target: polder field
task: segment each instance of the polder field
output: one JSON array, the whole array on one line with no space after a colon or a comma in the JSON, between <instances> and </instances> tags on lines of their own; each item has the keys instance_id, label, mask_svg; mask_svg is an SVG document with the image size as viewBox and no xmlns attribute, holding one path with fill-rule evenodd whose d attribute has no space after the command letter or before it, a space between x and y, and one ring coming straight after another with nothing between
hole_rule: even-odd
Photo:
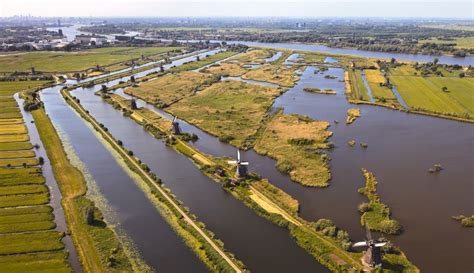
<instances>
[{"instance_id":1,"label":"polder field","mask_svg":"<svg viewBox=\"0 0 474 273\"><path fill-rule=\"evenodd\" d=\"M139 59L143 55L147 57L179 49L178 47L110 47L108 48L101 48L85 50L77 52L32 52L12 54L8 54L0 57L0 73L25 72L31 71L31 67L34 67L36 71L45 72L64 72L81 71L96 67L96 65L103 66L108 66L119 63L128 61L132 59Z\"/></svg>"},{"instance_id":2,"label":"polder field","mask_svg":"<svg viewBox=\"0 0 474 273\"><path fill-rule=\"evenodd\" d=\"M0 82L0 99L1 108L0 115L0 249L0 272L70 272L71 268L66 260L67 254L64 250L64 245L61 240L64 234L55 230L56 225L54 218L53 209L50 205L50 194L38 160L35 154L35 150L29 140L27 129L17 104L12 95L20 90L38 87L48 82L34 81L36 82L25 81L21 82Z\"/></svg>"},{"instance_id":3,"label":"polder field","mask_svg":"<svg viewBox=\"0 0 474 273\"><path fill-rule=\"evenodd\" d=\"M409 107L412 110L441 115L469 119L474 119L474 102L473 98L474 82L474 78L469 76L459 77L459 73L452 73L455 75L439 76L432 75L424 76L416 75L408 65L404 65L390 70L390 78L394 85Z\"/></svg>"}]
</instances>

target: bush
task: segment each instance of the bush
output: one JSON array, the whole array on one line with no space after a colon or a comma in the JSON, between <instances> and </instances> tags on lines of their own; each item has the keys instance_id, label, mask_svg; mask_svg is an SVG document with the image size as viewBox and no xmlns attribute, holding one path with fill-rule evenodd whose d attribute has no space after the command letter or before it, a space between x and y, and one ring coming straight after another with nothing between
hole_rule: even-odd
<instances>
[{"instance_id":1,"label":"bush","mask_svg":"<svg viewBox=\"0 0 474 273\"><path fill-rule=\"evenodd\" d=\"M319 219L317 222L312 224L312 226L316 229L314 230L320 231L326 228L334 226L334 222L333 224L332 220L326 219L322 218L324 219Z\"/></svg>"},{"instance_id":2,"label":"bush","mask_svg":"<svg viewBox=\"0 0 474 273\"><path fill-rule=\"evenodd\" d=\"M382 232L389 234L400 234L402 230L402 226L400 225L398 221L394 220L384 220L380 222L380 228Z\"/></svg>"},{"instance_id":3,"label":"bush","mask_svg":"<svg viewBox=\"0 0 474 273\"><path fill-rule=\"evenodd\" d=\"M291 161L285 160L281 160L283 161L278 161L276 165L277 169L281 172L287 174L289 174L294 168L293 163L292 165Z\"/></svg>"},{"instance_id":4,"label":"bush","mask_svg":"<svg viewBox=\"0 0 474 273\"><path fill-rule=\"evenodd\" d=\"M290 138L292 139L288 139L288 144L299 146L310 145L314 144L315 141L313 139L301 138Z\"/></svg>"}]
</instances>

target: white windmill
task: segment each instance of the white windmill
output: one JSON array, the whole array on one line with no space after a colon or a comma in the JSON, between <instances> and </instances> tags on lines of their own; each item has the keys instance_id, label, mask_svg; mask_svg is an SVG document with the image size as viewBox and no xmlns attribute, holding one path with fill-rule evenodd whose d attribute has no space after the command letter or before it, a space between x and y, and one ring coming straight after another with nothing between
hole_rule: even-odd
<instances>
[{"instance_id":1,"label":"white windmill","mask_svg":"<svg viewBox=\"0 0 474 273\"><path fill-rule=\"evenodd\" d=\"M381 247L385 246L388 242L383 242L377 241L372 239L371 232L366 224L366 236L367 236L365 241L358 242L353 244L352 247L368 247L362 258L362 263L367 266L371 268L376 268L382 266L382 254Z\"/></svg>"},{"instance_id":2,"label":"white windmill","mask_svg":"<svg viewBox=\"0 0 474 273\"><path fill-rule=\"evenodd\" d=\"M237 161L228 161L228 163L233 165L237 165L236 173L237 177L242 178L247 176L247 167L249 164L249 162L241 160L240 152L241 151L237 150Z\"/></svg>"},{"instance_id":3,"label":"white windmill","mask_svg":"<svg viewBox=\"0 0 474 273\"><path fill-rule=\"evenodd\" d=\"M178 135L181 133L180 126L179 127L179 122L177 120L176 116L174 116L172 122L172 130L173 134Z\"/></svg>"}]
</instances>

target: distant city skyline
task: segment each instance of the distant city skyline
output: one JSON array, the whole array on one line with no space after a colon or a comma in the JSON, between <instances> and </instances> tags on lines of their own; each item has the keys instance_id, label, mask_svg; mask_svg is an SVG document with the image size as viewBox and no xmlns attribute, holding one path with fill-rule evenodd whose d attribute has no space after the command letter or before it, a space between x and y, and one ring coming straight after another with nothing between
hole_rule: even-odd
<instances>
[{"instance_id":1,"label":"distant city skyline","mask_svg":"<svg viewBox=\"0 0 474 273\"><path fill-rule=\"evenodd\" d=\"M343 0L330 1L326 0L303 0L289 1L267 0L239 1L231 0L209 1L187 0L102 0L98 1L94 0L71 1L67 2L55 0L17 0L15 1L1 1L0 6L0 17L8 17L18 15L26 15L50 17L133 17L219 17L239 16L258 17L393 17L416 18L446 18L473 19L474 5L472 1L434 1L418 0L414 1L404 0L395 1L391 0L369 1Z\"/></svg>"}]
</instances>

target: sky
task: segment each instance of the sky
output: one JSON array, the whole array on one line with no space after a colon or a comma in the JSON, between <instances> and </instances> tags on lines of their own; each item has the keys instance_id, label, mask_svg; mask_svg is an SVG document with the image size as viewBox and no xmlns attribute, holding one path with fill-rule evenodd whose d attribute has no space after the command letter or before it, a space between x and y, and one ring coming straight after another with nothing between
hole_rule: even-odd
<instances>
[{"instance_id":1,"label":"sky","mask_svg":"<svg viewBox=\"0 0 474 273\"><path fill-rule=\"evenodd\" d=\"M91 16L120 17L178 17L182 16L191 17L226 17L231 16L268 17L379 17L443 18L474 19L474 0L403 0L320 0L245 0L241 1L229 0L83 0L0 0L0 17L5 17L17 15L26 15L50 17L63 17L76 16L87 17Z\"/></svg>"}]
</instances>

